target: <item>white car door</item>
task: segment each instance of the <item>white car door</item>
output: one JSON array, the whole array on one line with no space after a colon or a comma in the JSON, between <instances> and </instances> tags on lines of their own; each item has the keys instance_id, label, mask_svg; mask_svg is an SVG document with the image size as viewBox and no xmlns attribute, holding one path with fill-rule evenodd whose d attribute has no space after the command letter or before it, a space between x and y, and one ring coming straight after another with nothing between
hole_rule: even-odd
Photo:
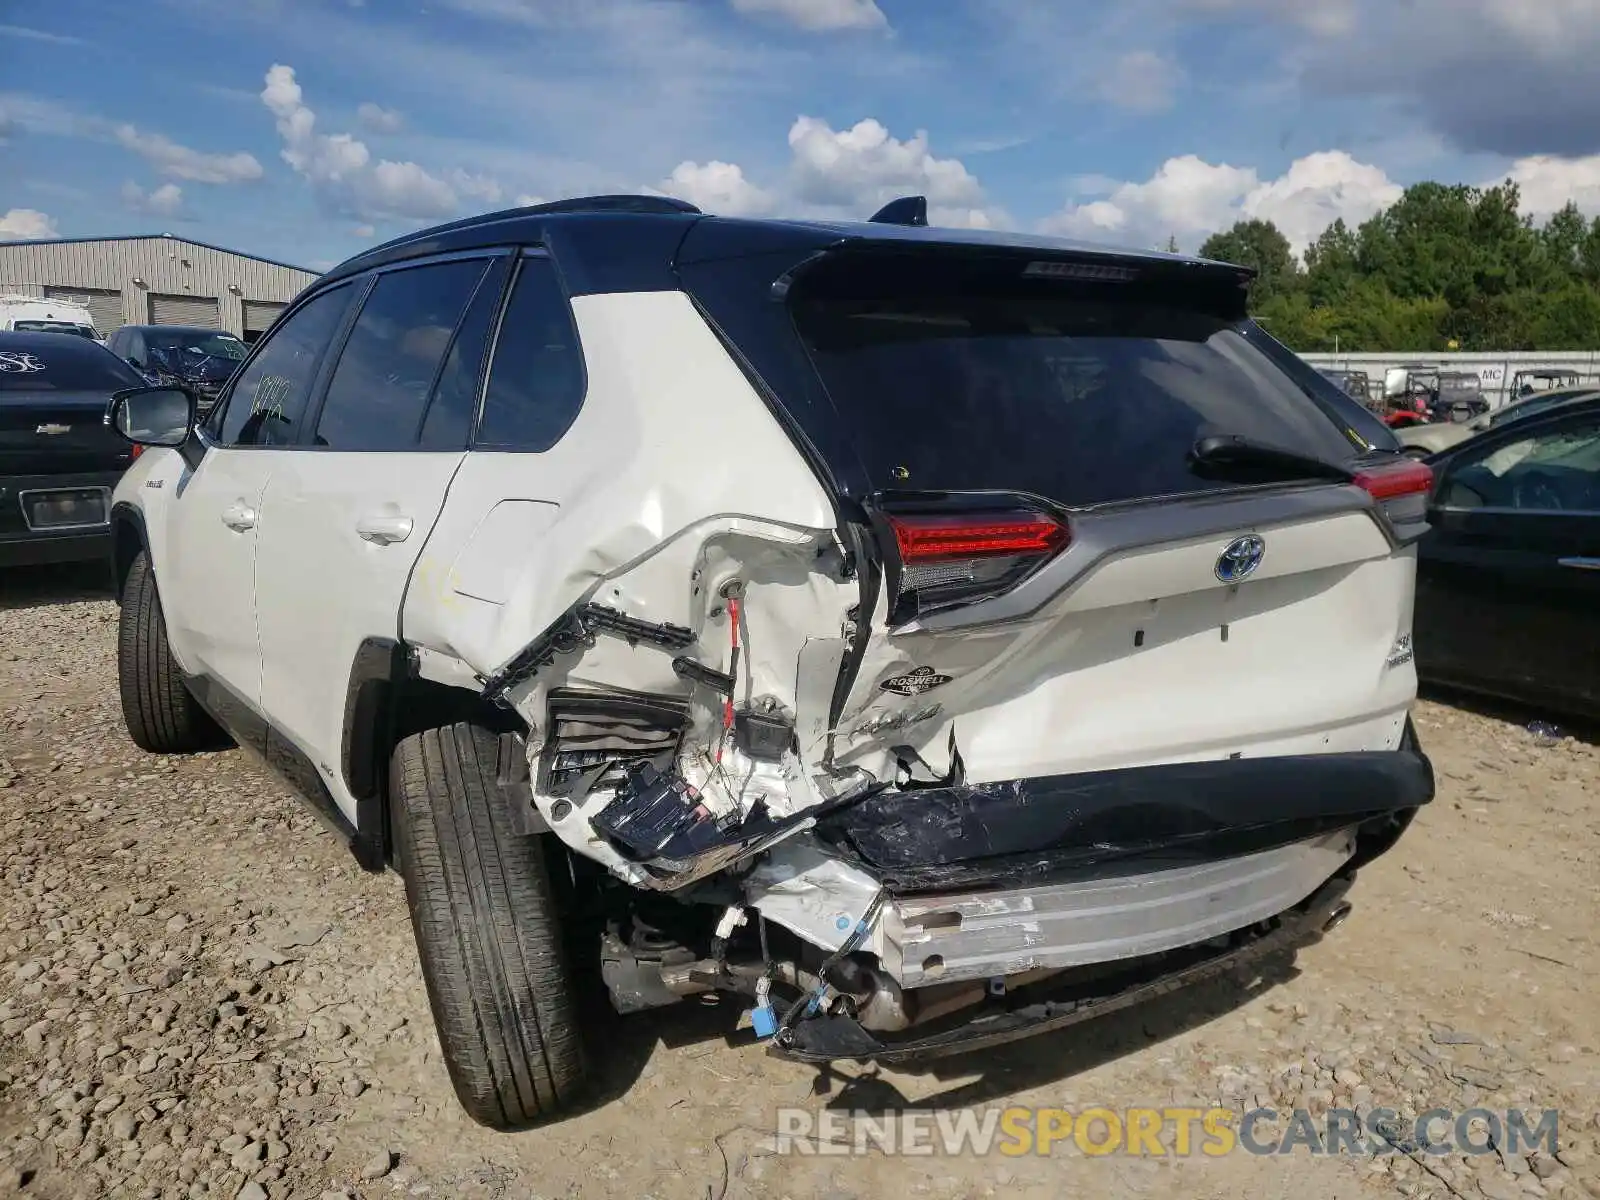
<instances>
[{"instance_id":1,"label":"white car door","mask_svg":"<svg viewBox=\"0 0 1600 1200\"><path fill-rule=\"evenodd\" d=\"M294 428L313 389L321 355L340 325L354 289L343 286L310 300L275 330L237 377L223 412L207 425L207 451L195 471L185 470L170 482L158 522L165 528L150 531L165 619L175 655L207 702L247 741L257 741L261 703L261 661L255 607L256 564L263 495L279 455L274 450Z\"/></svg>"},{"instance_id":2,"label":"white car door","mask_svg":"<svg viewBox=\"0 0 1600 1200\"><path fill-rule=\"evenodd\" d=\"M295 449L280 454L264 496L257 566L258 619L263 659L262 696L268 720L313 766L349 823L360 830L356 798L345 772L346 703L357 657L399 641L402 603L412 569L465 452L489 334L498 307L506 269L504 256L480 255L409 264L377 273L328 378L314 423Z\"/></svg>"}]
</instances>

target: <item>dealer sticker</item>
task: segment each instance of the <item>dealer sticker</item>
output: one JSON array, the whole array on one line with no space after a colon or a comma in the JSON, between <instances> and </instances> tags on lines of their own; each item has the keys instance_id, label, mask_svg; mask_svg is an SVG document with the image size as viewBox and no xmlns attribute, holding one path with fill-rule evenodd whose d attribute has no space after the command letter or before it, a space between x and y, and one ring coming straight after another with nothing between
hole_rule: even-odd
<instances>
[{"instance_id":1,"label":"dealer sticker","mask_svg":"<svg viewBox=\"0 0 1600 1200\"><path fill-rule=\"evenodd\" d=\"M931 666L921 666L907 674L884 679L878 686L883 690L906 696L917 696L952 681L952 676L939 673Z\"/></svg>"}]
</instances>

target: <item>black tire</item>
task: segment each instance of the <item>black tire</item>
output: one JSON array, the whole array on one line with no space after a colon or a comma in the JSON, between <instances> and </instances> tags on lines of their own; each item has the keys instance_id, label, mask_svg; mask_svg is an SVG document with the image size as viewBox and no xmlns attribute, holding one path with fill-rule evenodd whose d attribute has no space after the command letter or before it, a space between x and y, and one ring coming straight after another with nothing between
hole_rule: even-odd
<instances>
[{"instance_id":1,"label":"black tire","mask_svg":"<svg viewBox=\"0 0 1600 1200\"><path fill-rule=\"evenodd\" d=\"M166 754L190 753L227 744L226 736L190 693L169 648L161 602L147 552L141 551L132 563L125 584L119 621L118 662L120 700L126 726L134 743L147 752Z\"/></svg>"},{"instance_id":2,"label":"black tire","mask_svg":"<svg viewBox=\"0 0 1600 1200\"><path fill-rule=\"evenodd\" d=\"M525 1129L573 1108L584 1092L587 1070L574 989L543 837L518 834L507 799L496 784L498 739L494 733L466 723L409 736L398 745L391 759L390 806L397 865L403 876L425 982L446 1064L459 1101L474 1120L496 1130Z\"/></svg>"}]
</instances>

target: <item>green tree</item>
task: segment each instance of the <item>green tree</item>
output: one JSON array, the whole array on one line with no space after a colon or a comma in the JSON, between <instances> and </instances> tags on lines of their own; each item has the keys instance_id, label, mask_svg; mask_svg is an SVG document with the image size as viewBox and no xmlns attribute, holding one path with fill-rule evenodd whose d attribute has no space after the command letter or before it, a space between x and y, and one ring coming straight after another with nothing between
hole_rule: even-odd
<instances>
[{"instance_id":1,"label":"green tree","mask_svg":"<svg viewBox=\"0 0 1600 1200\"><path fill-rule=\"evenodd\" d=\"M1237 222L1230 230L1212 235L1200 247L1200 256L1254 268L1258 275L1251 288L1251 300L1261 305L1270 299L1294 291L1302 281L1301 270L1287 239L1272 222L1258 219Z\"/></svg>"}]
</instances>

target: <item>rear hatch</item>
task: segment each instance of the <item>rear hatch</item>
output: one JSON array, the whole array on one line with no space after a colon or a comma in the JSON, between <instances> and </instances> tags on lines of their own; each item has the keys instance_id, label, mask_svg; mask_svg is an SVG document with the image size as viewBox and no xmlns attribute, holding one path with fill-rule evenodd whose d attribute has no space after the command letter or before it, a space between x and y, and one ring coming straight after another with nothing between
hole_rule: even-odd
<instances>
[{"instance_id":1,"label":"rear hatch","mask_svg":"<svg viewBox=\"0 0 1600 1200\"><path fill-rule=\"evenodd\" d=\"M119 389L142 386L144 381L106 349L86 339L48 333L32 335L0 335L0 475L46 475L116 471L131 461L131 447L102 421L111 395Z\"/></svg>"},{"instance_id":2,"label":"rear hatch","mask_svg":"<svg viewBox=\"0 0 1600 1200\"><path fill-rule=\"evenodd\" d=\"M132 447L102 423L110 392L42 392L6 389L0 381L0 475L44 475L116 471L131 462Z\"/></svg>"},{"instance_id":3,"label":"rear hatch","mask_svg":"<svg viewBox=\"0 0 1600 1200\"><path fill-rule=\"evenodd\" d=\"M1416 689L1409 651L1414 560L1405 543L1419 531L1429 471L1399 458L1382 423L1245 319L1243 281L1236 269L1134 257L896 246L886 250L844 247L808 261L781 282L782 305L752 294L738 311L726 263L701 274L700 303L764 383L818 470L832 483L861 557L863 608L834 707L832 762L883 778L1005 780L1099 768L1231 756L1394 748ZM759 330L751 314L764 300L769 325Z\"/></svg>"}]
</instances>

